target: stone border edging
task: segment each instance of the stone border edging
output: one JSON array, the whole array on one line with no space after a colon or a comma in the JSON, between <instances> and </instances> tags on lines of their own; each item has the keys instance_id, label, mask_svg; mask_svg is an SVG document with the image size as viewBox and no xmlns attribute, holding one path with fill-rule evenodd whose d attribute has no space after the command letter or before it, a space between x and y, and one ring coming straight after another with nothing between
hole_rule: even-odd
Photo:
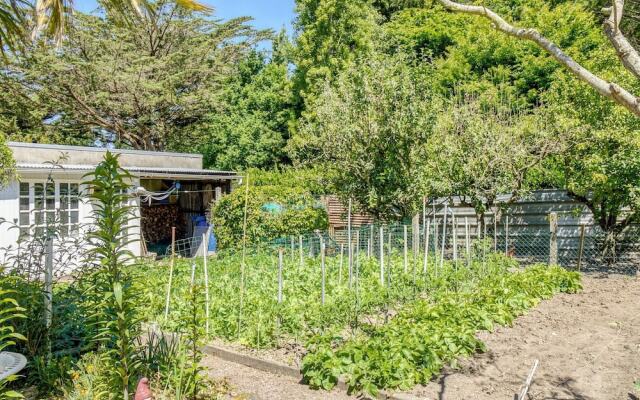
<instances>
[{"instance_id":1,"label":"stone border edging","mask_svg":"<svg viewBox=\"0 0 640 400\"><path fill-rule=\"evenodd\" d=\"M302 380L303 376L298 369L276 361L262 359L238 352L230 349L208 344L202 348L203 352L207 354L221 359L226 361L235 363L266 372L274 374L287 376L297 379ZM377 397L378 400L416 400L414 397L403 394L390 394L384 391L380 391ZM335 386L343 391L347 391L347 383L340 378Z\"/></svg>"}]
</instances>

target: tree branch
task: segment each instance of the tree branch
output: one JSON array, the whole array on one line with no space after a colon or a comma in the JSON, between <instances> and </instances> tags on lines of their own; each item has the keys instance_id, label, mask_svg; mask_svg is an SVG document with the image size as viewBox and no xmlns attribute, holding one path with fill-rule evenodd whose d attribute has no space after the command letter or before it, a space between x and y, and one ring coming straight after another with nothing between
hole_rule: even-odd
<instances>
[{"instance_id":1,"label":"tree branch","mask_svg":"<svg viewBox=\"0 0 640 400\"><path fill-rule=\"evenodd\" d=\"M640 79L640 56L622 32L620 28L620 22L622 18L624 10L624 0L612 0L612 6L603 9L603 11L608 17L604 23L604 32L615 49L618 56L626 69L630 71L635 77Z\"/></svg>"},{"instance_id":2,"label":"tree branch","mask_svg":"<svg viewBox=\"0 0 640 400\"><path fill-rule=\"evenodd\" d=\"M483 16L493 22L496 29L516 38L528 40L533 42L546 51L555 59L567 68L578 78L590 86L603 96L611 99L626 108L634 114L640 117L640 99L620 86L615 83L607 81L597 76L585 68L565 53L554 43L542 35L534 29L528 28L517 28L511 25L500 16L486 7L462 4L454 2L450 0L439 0L442 5L449 10L470 14Z\"/></svg>"}]
</instances>

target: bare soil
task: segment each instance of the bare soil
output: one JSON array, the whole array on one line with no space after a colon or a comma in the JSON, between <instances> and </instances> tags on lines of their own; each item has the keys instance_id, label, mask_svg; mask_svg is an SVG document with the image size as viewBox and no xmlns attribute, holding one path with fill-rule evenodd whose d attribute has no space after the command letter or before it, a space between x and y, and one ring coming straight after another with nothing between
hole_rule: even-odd
<instances>
[{"instance_id":1,"label":"bare soil","mask_svg":"<svg viewBox=\"0 0 640 400\"><path fill-rule=\"evenodd\" d=\"M584 292L572 295L558 294L516 320L513 327L499 328L492 332L482 332L478 335L487 345L487 352L461 361L457 369L445 369L440 377L426 386L420 386L400 395L404 398L449 400L466 399L480 400L512 399L519 391L535 360L539 359L539 365L528 393L529 400L555 399L598 400L640 400L640 391L634 384L640 381L640 278L625 276L600 276L588 275L583 277ZM292 378L274 375L209 357L205 361L212 377L227 377L237 395L258 400L283 399L351 399L342 391L323 392L313 391Z\"/></svg>"}]
</instances>

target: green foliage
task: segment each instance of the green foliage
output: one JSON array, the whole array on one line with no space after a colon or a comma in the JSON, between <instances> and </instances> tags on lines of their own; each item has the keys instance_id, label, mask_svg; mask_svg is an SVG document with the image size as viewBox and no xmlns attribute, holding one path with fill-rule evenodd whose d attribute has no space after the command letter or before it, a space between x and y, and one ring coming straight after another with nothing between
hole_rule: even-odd
<instances>
[{"instance_id":1,"label":"green foliage","mask_svg":"<svg viewBox=\"0 0 640 400\"><path fill-rule=\"evenodd\" d=\"M503 87L492 90L487 89L480 95L458 93L439 111L432 135L425 146L418 150L423 154L418 173L420 184L424 185L424 191L432 195L447 196L453 194L462 196L464 202L473 207L478 215L482 215L491 208L498 205L498 195L511 194L511 200L516 200L533 188L529 175L549 157L562 153L569 145L569 130L573 127L550 108L540 107L530 111L515 104Z\"/></svg>"},{"instance_id":2,"label":"green foliage","mask_svg":"<svg viewBox=\"0 0 640 400\"><path fill-rule=\"evenodd\" d=\"M310 232L316 229L327 229L327 214L316 196L318 188L317 179L311 171L291 169L281 173L277 172L269 173L257 170L249 170L241 185L235 188L233 192L216 203L212 211L212 218L219 244L223 247L237 246L241 244L243 236L243 230L245 199L248 199L247 216L247 241L252 242L290 235ZM273 212L263 208L268 204L276 204L283 209ZM246 197L246 189L247 179L249 183L249 191Z\"/></svg>"},{"instance_id":3,"label":"green foliage","mask_svg":"<svg viewBox=\"0 0 640 400\"><path fill-rule=\"evenodd\" d=\"M297 31L295 63L296 67L294 79L296 93L302 106L306 108L306 112L313 114L313 103L315 99L323 89L326 81L332 82L336 75L354 60L364 56L374 49L376 36L378 35L377 14L371 5L369 0L296 0L296 7L297 17L295 21L295 26Z\"/></svg>"},{"instance_id":4,"label":"green foliage","mask_svg":"<svg viewBox=\"0 0 640 400\"><path fill-rule=\"evenodd\" d=\"M177 7L170 2L154 2L153 18L143 18L131 24L118 24L108 18L75 13L70 21L72 27L70 35L58 49L45 46L35 45L11 67L21 78L22 90L29 98L38 99L44 109L57 118L56 129L63 129L67 134L115 141L118 146L152 150L161 150L167 148L168 143L179 143L193 137L188 127L210 113L224 111L222 97L227 79L234 74L236 62L244 57L258 41L266 39L270 33L251 28L246 17L223 21L205 18L202 14Z\"/></svg>"},{"instance_id":5,"label":"green foliage","mask_svg":"<svg viewBox=\"0 0 640 400\"><path fill-rule=\"evenodd\" d=\"M380 217L405 216L410 214L416 209L422 194L416 191L415 178L415 169L420 160L416 157L418 148L427 140L432 131L437 101L429 87L429 68L411 67L413 60L401 55L393 57L379 56L355 61L337 77L334 85L328 85L316 103L314 118L307 119L302 126L299 134L289 146L298 159L322 163L326 169L331 186L344 198L352 197L361 208Z\"/></svg>"},{"instance_id":6,"label":"green foliage","mask_svg":"<svg viewBox=\"0 0 640 400\"><path fill-rule=\"evenodd\" d=\"M15 162L11 151L6 144L6 137L4 133L0 131L0 189L7 185L14 177L15 173Z\"/></svg>"},{"instance_id":7,"label":"green foliage","mask_svg":"<svg viewBox=\"0 0 640 400\"><path fill-rule=\"evenodd\" d=\"M129 197L128 191L131 175L119 167L117 155L107 152L103 161L98 165L85 184L89 187L90 199L94 202L93 215L95 229L87 235L92 247L87 252L86 258L91 263L90 288L91 307L93 312L92 318L97 330L96 340L100 343L100 355L107 366L107 375L109 387L112 392L121 394L124 399L128 398L139 368L138 352L136 341L140 334L140 322L136 315L136 300L131 273L123 267L128 264L135 264L134 256L127 247L131 242L128 232L128 223L132 216L132 207L127 204Z\"/></svg>"},{"instance_id":8,"label":"green foliage","mask_svg":"<svg viewBox=\"0 0 640 400\"><path fill-rule=\"evenodd\" d=\"M0 351L3 351L16 345L16 341L27 341L26 337L16 331L12 323L16 319L23 319L28 318L23 314L24 310L13 297L16 293L16 290L0 289ZM21 394L7 387L12 382L19 378L15 375L11 375L0 380L0 399L5 400L23 398Z\"/></svg>"},{"instance_id":9,"label":"green foliage","mask_svg":"<svg viewBox=\"0 0 640 400\"><path fill-rule=\"evenodd\" d=\"M293 100L288 72L289 44L283 31L273 45L275 53L270 60L266 60L264 55L254 50L238 63L237 70L223 85L224 89L221 100L221 106L208 112L197 122L186 127L184 136L197 137L195 148L204 155L205 166L221 169L242 170L248 168L272 168L289 162L284 147L288 138L288 126L293 117ZM176 143L169 144L171 148L193 152L195 142L180 140Z\"/></svg>"},{"instance_id":10,"label":"green foliage","mask_svg":"<svg viewBox=\"0 0 640 400\"><path fill-rule=\"evenodd\" d=\"M534 266L518 273L508 273L503 264L490 265L491 272L481 277L477 284L456 292L441 291L432 294L430 299L420 299L403 308L389 323L379 327L372 327L362 335L349 339L344 339L334 333L317 336L310 341L309 352L303 361L302 371L311 386L316 388L331 389L340 377L345 378L351 392L365 392L374 396L383 388L407 390L418 384L425 384L440 372L443 367L461 357L469 356L484 349L484 344L475 336L478 330L492 330L495 325L510 325L515 318L534 306L542 299L547 298L558 292L574 293L580 290L579 275L556 267Z\"/></svg>"}]
</instances>

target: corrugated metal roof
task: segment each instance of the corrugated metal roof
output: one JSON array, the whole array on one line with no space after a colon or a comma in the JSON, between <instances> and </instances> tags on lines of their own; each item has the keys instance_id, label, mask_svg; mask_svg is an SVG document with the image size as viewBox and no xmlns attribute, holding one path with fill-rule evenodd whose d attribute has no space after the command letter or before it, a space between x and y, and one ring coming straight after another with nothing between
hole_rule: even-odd
<instances>
[{"instance_id":1,"label":"corrugated metal roof","mask_svg":"<svg viewBox=\"0 0 640 400\"><path fill-rule=\"evenodd\" d=\"M6 143L10 148L13 147L38 148L43 149L48 149L60 151L68 150L69 151L77 151L100 152L105 153L108 151L117 154L129 154L151 156L159 157L168 156L174 156L192 158L197 158L201 159L203 157L201 154L158 151L123 149L113 149L101 147L94 147L70 145L48 144L38 143L16 142L10 141Z\"/></svg>"},{"instance_id":2,"label":"corrugated metal roof","mask_svg":"<svg viewBox=\"0 0 640 400\"><path fill-rule=\"evenodd\" d=\"M174 177L178 176L212 178L241 178L242 176L233 171L175 168L149 167L125 167L126 170L139 177L158 177L167 176ZM55 166L50 164L43 164L17 163L16 167L18 172L40 171L45 170L49 171L53 170L57 172L73 171L88 172L94 170L96 166L90 165L64 164Z\"/></svg>"}]
</instances>

